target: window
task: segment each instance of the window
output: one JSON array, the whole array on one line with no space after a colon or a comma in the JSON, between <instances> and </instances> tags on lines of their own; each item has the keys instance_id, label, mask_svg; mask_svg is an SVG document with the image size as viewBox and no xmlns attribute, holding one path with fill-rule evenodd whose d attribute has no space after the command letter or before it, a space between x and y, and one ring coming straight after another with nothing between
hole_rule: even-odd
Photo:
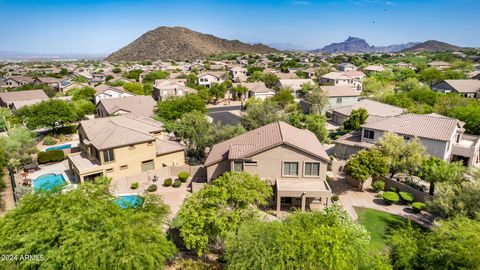
<instances>
[{"instance_id":1,"label":"window","mask_svg":"<svg viewBox=\"0 0 480 270\"><path fill-rule=\"evenodd\" d=\"M120 168L121 170L128 169L128 165L124 165L120 166Z\"/></svg>"},{"instance_id":2,"label":"window","mask_svg":"<svg viewBox=\"0 0 480 270\"><path fill-rule=\"evenodd\" d=\"M306 162L305 165L305 176L319 176L320 163L316 162Z\"/></svg>"},{"instance_id":3,"label":"window","mask_svg":"<svg viewBox=\"0 0 480 270\"><path fill-rule=\"evenodd\" d=\"M257 161L244 161L244 165L249 166L257 166Z\"/></svg>"},{"instance_id":4,"label":"window","mask_svg":"<svg viewBox=\"0 0 480 270\"><path fill-rule=\"evenodd\" d=\"M114 150L112 149L107 149L109 150L104 150L103 153L104 158L104 162L111 162L115 160L114 155Z\"/></svg>"},{"instance_id":5,"label":"window","mask_svg":"<svg viewBox=\"0 0 480 270\"><path fill-rule=\"evenodd\" d=\"M243 171L244 169L244 165L242 161L234 161L233 167L233 171Z\"/></svg>"},{"instance_id":6,"label":"window","mask_svg":"<svg viewBox=\"0 0 480 270\"><path fill-rule=\"evenodd\" d=\"M410 142L411 141L411 137L409 136L403 136L403 137L406 142Z\"/></svg>"},{"instance_id":7,"label":"window","mask_svg":"<svg viewBox=\"0 0 480 270\"><path fill-rule=\"evenodd\" d=\"M155 165L153 160L146 160L148 161L143 161L141 165L142 171L143 172L151 170L154 170L155 169Z\"/></svg>"},{"instance_id":8,"label":"window","mask_svg":"<svg viewBox=\"0 0 480 270\"><path fill-rule=\"evenodd\" d=\"M108 168L107 170L106 168L106 173L110 173L114 171L114 169L112 168Z\"/></svg>"},{"instance_id":9,"label":"window","mask_svg":"<svg viewBox=\"0 0 480 270\"><path fill-rule=\"evenodd\" d=\"M340 104L342 103L342 98L340 97L341 98L337 98L336 101L339 105Z\"/></svg>"},{"instance_id":10,"label":"window","mask_svg":"<svg viewBox=\"0 0 480 270\"><path fill-rule=\"evenodd\" d=\"M298 162L284 162L283 165L283 175L288 176L298 176Z\"/></svg>"},{"instance_id":11,"label":"window","mask_svg":"<svg viewBox=\"0 0 480 270\"><path fill-rule=\"evenodd\" d=\"M460 141L460 139L461 135L459 134L457 134L456 139L456 143L459 143Z\"/></svg>"},{"instance_id":12,"label":"window","mask_svg":"<svg viewBox=\"0 0 480 270\"><path fill-rule=\"evenodd\" d=\"M153 144L153 142L151 141L147 143L147 146L152 146Z\"/></svg>"},{"instance_id":13,"label":"window","mask_svg":"<svg viewBox=\"0 0 480 270\"><path fill-rule=\"evenodd\" d=\"M363 137L367 139L374 139L374 131L365 129L364 132Z\"/></svg>"}]
</instances>

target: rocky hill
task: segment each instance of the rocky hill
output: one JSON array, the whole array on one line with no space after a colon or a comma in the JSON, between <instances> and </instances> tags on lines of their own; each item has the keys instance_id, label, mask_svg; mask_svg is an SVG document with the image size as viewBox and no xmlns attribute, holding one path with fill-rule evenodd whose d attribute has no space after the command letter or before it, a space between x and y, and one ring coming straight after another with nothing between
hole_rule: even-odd
<instances>
[{"instance_id":1,"label":"rocky hill","mask_svg":"<svg viewBox=\"0 0 480 270\"><path fill-rule=\"evenodd\" d=\"M317 52L330 53L356 53L379 52L398 52L418 44L420 43L415 42L411 42L404 44L398 44L386 46L377 46L379 47L369 45L365 40L360 38L354 37L349 37L343 42L337 43L333 43L324 47L320 49L313 50L312 52L319 53Z\"/></svg>"},{"instance_id":2,"label":"rocky hill","mask_svg":"<svg viewBox=\"0 0 480 270\"><path fill-rule=\"evenodd\" d=\"M409 48L403 50L404 52L411 51L427 51L432 52L449 51L453 51L462 49L463 48L453 45L447 43L434 40L428 40L428 41L421 43Z\"/></svg>"},{"instance_id":3,"label":"rocky hill","mask_svg":"<svg viewBox=\"0 0 480 270\"><path fill-rule=\"evenodd\" d=\"M278 52L277 50L261 44L250 45L236 40L226 40L212 35L196 32L186 28L180 27L160 27L147 32L128 45L113 53L107 59L110 61L130 61L153 60L165 60L169 59L180 60L200 58L207 57L214 54L233 52L246 53L269 53Z\"/></svg>"}]
</instances>

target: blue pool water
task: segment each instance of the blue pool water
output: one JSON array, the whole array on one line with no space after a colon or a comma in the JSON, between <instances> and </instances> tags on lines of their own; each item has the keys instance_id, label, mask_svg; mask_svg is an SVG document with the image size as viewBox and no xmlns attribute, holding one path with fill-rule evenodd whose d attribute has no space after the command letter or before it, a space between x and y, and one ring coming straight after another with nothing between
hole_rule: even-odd
<instances>
[{"instance_id":1,"label":"blue pool water","mask_svg":"<svg viewBox=\"0 0 480 270\"><path fill-rule=\"evenodd\" d=\"M34 191L36 192L41 190L42 191L51 191L66 184L66 182L62 174L55 174L51 173L53 174L48 174L42 175L37 178L33 181Z\"/></svg>"},{"instance_id":2,"label":"blue pool water","mask_svg":"<svg viewBox=\"0 0 480 270\"><path fill-rule=\"evenodd\" d=\"M63 144L65 145L54 146L46 148L45 151L58 150L68 149L72 148L71 144Z\"/></svg>"},{"instance_id":3,"label":"blue pool water","mask_svg":"<svg viewBox=\"0 0 480 270\"><path fill-rule=\"evenodd\" d=\"M141 196L135 195L124 195L118 197L114 200L116 204L120 207L124 209L132 207L135 208L143 204L143 199Z\"/></svg>"}]
</instances>

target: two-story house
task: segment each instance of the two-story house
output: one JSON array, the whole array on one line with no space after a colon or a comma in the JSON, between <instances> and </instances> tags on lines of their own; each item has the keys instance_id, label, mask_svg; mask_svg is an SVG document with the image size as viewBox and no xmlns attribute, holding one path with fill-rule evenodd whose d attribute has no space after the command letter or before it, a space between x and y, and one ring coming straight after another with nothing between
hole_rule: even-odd
<instances>
[{"instance_id":1,"label":"two-story house","mask_svg":"<svg viewBox=\"0 0 480 270\"><path fill-rule=\"evenodd\" d=\"M365 73L358 71L353 71L351 72L331 72L324 75L319 79L319 84L329 86L348 86L354 88L358 91L362 91L363 87L362 82L365 77Z\"/></svg>"},{"instance_id":2,"label":"two-story house","mask_svg":"<svg viewBox=\"0 0 480 270\"><path fill-rule=\"evenodd\" d=\"M224 82L224 79L222 78L223 72L222 74L218 73L209 72L207 73L203 73L198 76L198 80L197 81L198 85L206 86L207 87L211 87L212 84L220 84Z\"/></svg>"},{"instance_id":3,"label":"two-story house","mask_svg":"<svg viewBox=\"0 0 480 270\"><path fill-rule=\"evenodd\" d=\"M397 116L385 117L378 117L370 119L362 127L361 133L354 132L343 136L339 139L335 141L335 153L338 158L346 158L354 152L349 147L365 148L370 148L376 143L388 132L394 133L403 137L406 141L410 141L414 138L418 138L420 142L426 149L429 154L447 161L452 161L461 160L465 165L470 166L476 165L480 162L479 157L480 137L466 134L465 135L463 127L464 123L459 120L435 114L422 115L414 114L402 114Z\"/></svg>"},{"instance_id":4,"label":"two-story house","mask_svg":"<svg viewBox=\"0 0 480 270\"><path fill-rule=\"evenodd\" d=\"M145 171L157 169L166 166L178 166L185 165L184 146L177 142L166 139L162 123L146 117L131 115L122 115L111 117L81 121L78 126L80 152L68 155L69 166L77 181L91 180L99 176L106 176L114 179L138 174Z\"/></svg>"},{"instance_id":5,"label":"two-story house","mask_svg":"<svg viewBox=\"0 0 480 270\"><path fill-rule=\"evenodd\" d=\"M359 69L356 66L350 63L342 63L338 65L337 64L337 69L340 71L356 71Z\"/></svg>"},{"instance_id":6,"label":"two-story house","mask_svg":"<svg viewBox=\"0 0 480 270\"><path fill-rule=\"evenodd\" d=\"M128 114L132 114L147 117L153 116L155 112L155 108L157 104L153 97L149 96L141 96L133 96L117 98L104 99L99 101L96 105L96 117L105 117L115 115Z\"/></svg>"},{"instance_id":7,"label":"two-story house","mask_svg":"<svg viewBox=\"0 0 480 270\"><path fill-rule=\"evenodd\" d=\"M302 94L302 89L303 85L308 84L315 86L315 82L311 79L280 79L275 83L274 87L279 90L283 88L286 89L290 89L292 90L292 94L296 97L300 97Z\"/></svg>"},{"instance_id":8,"label":"two-story house","mask_svg":"<svg viewBox=\"0 0 480 270\"><path fill-rule=\"evenodd\" d=\"M102 100L108 99L119 98L135 96L135 94L128 92L123 89L123 87L115 87L104 84L102 84L95 87L94 88L96 92L94 95L95 97L95 104L97 104Z\"/></svg>"},{"instance_id":9,"label":"two-story house","mask_svg":"<svg viewBox=\"0 0 480 270\"><path fill-rule=\"evenodd\" d=\"M282 121L269 124L243 134L213 146L205 162L205 166L207 170L207 178L211 181L228 171L244 171L254 175L258 175L274 188L276 208L278 212L282 205L290 205L300 206L302 210L317 204L327 205L332 193L326 179L327 166L330 160L322 145L311 131L296 128Z\"/></svg>"},{"instance_id":10,"label":"two-story house","mask_svg":"<svg viewBox=\"0 0 480 270\"><path fill-rule=\"evenodd\" d=\"M229 71L232 77L234 82L245 82L248 76L248 72L247 68L238 66L237 66L230 68Z\"/></svg>"},{"instance_id":11,"label":"two-story house","mask_svg":"<svg viewBox=\"0 0 480 270\"><path fill-rule=\"evenodd\" d=\"M445 80L435 84L432 86L432 90L443 93L448 93L452 92L461 94L465 97L472 98L478 98L480 93L480 80L470 79L459 79L457 80Z\"/></svg>"}]
</instances>

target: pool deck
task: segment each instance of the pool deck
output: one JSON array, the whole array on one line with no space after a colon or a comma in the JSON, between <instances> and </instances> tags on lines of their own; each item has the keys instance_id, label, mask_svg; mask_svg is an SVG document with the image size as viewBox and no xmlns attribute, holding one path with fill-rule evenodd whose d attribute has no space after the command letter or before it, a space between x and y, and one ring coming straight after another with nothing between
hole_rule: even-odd
<instances>
[{"instance_id":1,"label":"pool deck","mask_svg":"<svg viewBox=\"0 0 480 270\"><path fill-rule=\"evenodd\" d=\"M49 174L62 174L62 175L67 183L68 184L76 184L75 180L73 176L70 172L70 170L68 164L68 160L64 160L64 161L57 163L45 165L40 165L40 170L30 173L28 173L27 178L34 180L40 176L42 175ZM23 181L23 177L19 174L17 174L16 177L17 180L17 184L21 185Z\"/></svg>"}]
</instances>

